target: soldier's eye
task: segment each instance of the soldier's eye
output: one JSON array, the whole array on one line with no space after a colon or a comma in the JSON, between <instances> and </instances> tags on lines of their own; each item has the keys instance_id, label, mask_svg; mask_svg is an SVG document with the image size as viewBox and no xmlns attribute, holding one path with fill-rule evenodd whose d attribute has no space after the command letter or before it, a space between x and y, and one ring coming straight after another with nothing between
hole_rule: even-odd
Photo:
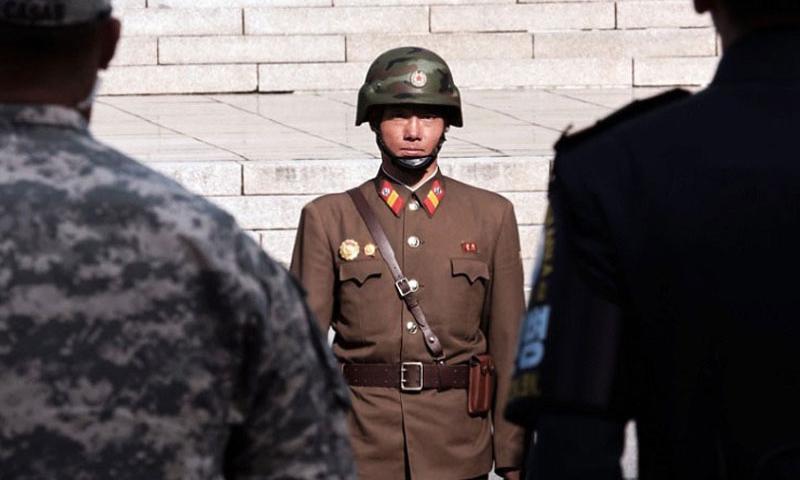
<instances>
[{"instance_id":1,"label":"soldier's eye","mask_svg":"<svg viewBox=\"0 0 800 480\"><path fill-rule=\"evenodd\" d=\"M391 119L401 119L408 118L409 114L406 112L402 110L389 110L387 113L387 117Z\"/></svg>"}]
</instances>

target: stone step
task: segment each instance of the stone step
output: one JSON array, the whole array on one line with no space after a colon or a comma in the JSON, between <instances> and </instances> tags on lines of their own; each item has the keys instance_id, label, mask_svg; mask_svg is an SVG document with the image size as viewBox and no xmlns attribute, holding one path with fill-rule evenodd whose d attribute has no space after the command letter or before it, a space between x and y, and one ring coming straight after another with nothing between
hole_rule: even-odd
<instances>
[{"instance_id":1,"label":"stone step","mask_svg":"<svg viewBox=\"0 0 800 480\"><path fill-rule=\"evenodd\" d=\"M321 194L345 190L362 183L370 178L377 172L379 164L377 160L304 160L300 161L279 161L245 162L243 166L243 190L245 195L278 195ZM525 192L546 190L549 173L550 157L441 158L440 164L444 173L466 183L497 192Z\"/></svg>"},{"instance_id":2,"label":"stone step","mask_svg":"<svg viewBox=\"0 0 800 480\"><path fill-rule=\"evenodd\" d=\"M699 15L694 11L692 3L681 0L661 0L657 1L647 0L645 1L623 1L617 2L617 27L623 29L663 27L712 27L712 22L709 14Z\"/></svg>"},{"instance_id":3,"label":"stone step","mask_svg":"<svg viewBox=\"0 0 800 480\"><path fill-rule=\"evenodd\" d=\"M432 6L430 14L430 32L476 32L499 31L511 32L516 31L528 32L549 30L615 29L615 4L611 2L571 2L569 3L547 3L500 5Z\"/></svg>"},{"instance_id":4,"label":"stone step","mask_svg":"<svg viewBox=\"0 0 800 480\"><path fill-rule=\"evenodd\" d=\"M712 78L719 59L715 56L697 57L631 58L554 58L503 60L473 60L456 59L448 62L461 88L488 89L519 88L614 87L703 86ZM143 65L117 66L104 73L101 94L108 95L149 94L287 92L349 90L359 89L369 65L365 62L347 63L220 64L164 65ZM148 51L141 51L134 54L128 54L129 61L146 62ZM202 57L208 53L186 53L187 56ZM247 45L241 55L249 55Z\"/></svg>"},{"instance_id":5,"label":"stone step","mask_svg":"<svg viewBox=\"0 0 800 480\"><path fill-rule=\"evenodd\" d=\"M303 198L307 201L318 196L330 193L341 192L367 181L374 176L379 164L376 160L342 160L330 161L320 160L257 162L224 161L161 161L143 162L152 168L177 181L193 192L206 196L231 198L219 199L239 210L246 208L249 200L262 206L274 199L280 201ZM517 209L525 212L534 207L537 216L529 217L524 213L516 212L525 219L521 223L540 223L542 217L539 213L546 192L550 161L548 157L470 158L463 159L445 158L440 160L443 173L465 183L499 193L513 200L518 199L521 204ZM246 222L249 228L293 228L297 223L282 224L274 219L264 220L261 215Z\"/></svg>"},{"instance_id":6,"label":"stone step","mask_svg":"<svg viewBox=\"0 0 800 480\"><path fill-rule=\"evenodd\" d=\"M214 8L231 8L229 7L244 8L273 7L329 7L333 6L332 0L148 0L148 7L162 9L191 9Z\"/></svg>"},{"instance_id":7,"label":"stone step","mask_svg":"<svg viewBox=\"0 0 800 480\"><path fill-rule=\"evenodd\" d=\"M244 9L244 32L249 35L278 34L323 34L348 33L428 33L429 11L427 6L393 6L389 7L284 8L264 8Z\"/></svg>"},{"instance_id":8,"label":"stone step","mask_svg":"<svg viewBox=\"0 0 800 480\"><path fill-rule=\"evenodd\" d=\"M111 66L153 65L158 64L158 38L153 36L146 37L123 37L119 43L114 57Z\"/></svg>"},{"instance_id":9,"label":"stone step","mask_svg":"<svg viewBox=\"0 0 800 480\"><path fill-rule=\"evenodd\" d=\"M538 58L577 58L581 57L596 58L632 58L696 56L717 56L716 34L712 28L656 28L658 29L538 32L533 35L533 57Z\"/></svg>"},{"instance_id":10,"label":"stone step","mask_svg":"<svg viewBox=\"0 0 800 480\"><path fill-rule=\"evenodd\" d=\"M239 35L243 33L243 20L242 9L232 8L199 9L195 8L183 9L131 8L115 12L122 22L124 35L129 36L206 35Z\"/></svg>"},{"instance_id":11,"label":"stone step","mask_svg":"<svg viewBox=\"0 0 800 480\"><path fill-rule=\"evenodd\" d=\"M112 68L104 76L103 95L317 91L358 89L373 58L385 50L402 45L417 45L437 51L448 60L460 86L468 88L607 87L703 85L717 61L719 49L708 15L698 15L683 0L607 1L407 0L118 0L116 13L123 21L123 37Z\"/></svg>"},{"instance_id":12,"label":"stone step","mask_svg":"<svg viewBox=\"0 0 800 480\"><path fill-rule=\"evenodd\" d=\"M337 162L319 161L238 162L234 161L198 161L149 162L149 166L170 177L197 193L202 194L234 216L241 227L248 231L263 248L281 263L288 265L290 260L301 210L305 204L323 194L343 191L369 179L375 170L375 160L346 160ZM465 182L500 193L513 203L519 226L522 254L528 279L531 274L547 205L545 189L549 170L549 157L513 157L509 158L486 158L442 159L442 168L445 173Z\"/></svg>"},{"instance_id":13,"label":"stone step","mask_svg":"<svg viewBox=\"0 0 800 480\"><path fill-rule=\"evenodd\" d=\"M712 79L719 61L718 57L672 57L668 58L643 58L634 60L634 86L640 86L700 85L707 85Z\"/></svg>"},{"instance_id":14,"label":"stone step","mask_svg":"<svg viewBox=\"0 0 800 480\"><path fill-rule=\"evenodd\" d=\"M258 85L258 71L256 65L239 65L224 64L220 65L211 65L123 66L112 68L102 74L103 81L101 93L105 95L162 94L188 94L234 92L255 92Z\"/></svg>"},{"instance_id":15,"label":"stone step","mask_svg":"<svg viewBox=\"0 0 800 480\"><path fill-rule=\"evenodd\" d=\"M602 86L629 86L632 81L631 60L614 58L600 59L577 58L569 59L471 60L456 59L448 62L460 88L474 88L495 89L511 87ZM259 65L259 91L265 92L332 90L350 90L359 88L369 66L368 62L348 63L268 64Z\"/></svg>"},{"instance_id":16,"label":"stone step","mask_svg":"<svg viewBox=\"0 0 800 480\"><path fill-rule=\"evenodd\" d=\"M214 64L237 63L294 63L317 62L344 62L346 58L345 51L345 37L341 35L282 35L258 36L252 35L240 36L212 36L163 37L158 40L158 64Z\"/></svg>"},{"instance_id":17,"label":"stone step","mask_svg":"<svg viewBox=\"0 0 800 480\"><path fill-rule=\"evenodd\" d=\"M311 35L307 34L285 35L252 35L126 36L122 38L114 62L114 66L192 64L269 63L310 63L331 62L368 63L385 51L400 45L412 45L434 50L448 60L508 60L594 58L632 58L716 56L718 51L715 33L712 28L656 28L658 29L618 30L561 31L527 33L471 33L371 34L367 33Z\"/></svg>"},{"instance_id":18,"label":"stone step","mask_svg":"<svg viewBox=\"0 0 800 480\"><path fill-rule=\"evenodd\" d=\"M191 191L206 196L214 195L219 196L237 196L242 194L242 167L238 162L229 161L177 162L151 162L146 164L155 170L175 180Z\"/></svg>"},{"instance_id":19,"label":"stone step","mask_svg":"<svg viewBox=\"0 0 800 480\"><path fill-rule=\"evenodd\" d=\"M533 36L529 33L476 33L430 34L349 34L346 38L347 50L347 62L370 62L383 52L395 47L406 45L426 48L436 52L448 61L459 59L473 60L492 59L529 59L533 57Z\"/></svg>"}]
</instances>

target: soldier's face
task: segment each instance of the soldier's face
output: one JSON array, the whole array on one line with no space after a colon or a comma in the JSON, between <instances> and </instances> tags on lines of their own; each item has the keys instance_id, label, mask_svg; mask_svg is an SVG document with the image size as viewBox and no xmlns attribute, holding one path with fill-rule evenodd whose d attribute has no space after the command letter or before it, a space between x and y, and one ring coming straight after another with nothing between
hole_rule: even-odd
<instances>
[{"instance_id":1,"label":"soldier's face","mask_svg":"<svg viewBox=\"0 0 800 480\"><path fill-rule=\"evenodd\" d=\"M391 152L400 157L421 157L429 155L433 152L446 128L446 123L440 111L435 107L417 106L391 106L384 109L379 128L384 142Z\"/></svg>"}]
</instances>

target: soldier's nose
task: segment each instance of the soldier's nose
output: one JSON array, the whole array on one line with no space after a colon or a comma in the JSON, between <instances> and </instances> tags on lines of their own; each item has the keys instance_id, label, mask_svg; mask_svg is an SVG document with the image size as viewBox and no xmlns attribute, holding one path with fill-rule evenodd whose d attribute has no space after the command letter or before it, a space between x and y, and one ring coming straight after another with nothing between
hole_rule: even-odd
<instances>
[{"instance_id":1,"label":"soldier's nose","mask_svg":"<svg viewBox=\"0 0 800 480\"><path fill-rule=\"evenodd\" d=\"M419 117L413 116L408 119L404 133L404 140L416 140L420 139L420 132Z\"/></svg>"}]
</instances>

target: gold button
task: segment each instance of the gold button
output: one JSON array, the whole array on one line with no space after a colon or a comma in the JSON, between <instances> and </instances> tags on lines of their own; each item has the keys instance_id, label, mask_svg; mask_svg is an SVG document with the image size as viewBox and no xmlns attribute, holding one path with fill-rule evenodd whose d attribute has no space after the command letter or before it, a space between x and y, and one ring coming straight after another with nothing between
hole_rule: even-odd
<instances>
[{"instance_id":1,"label":"gold button","mask_svg":"<svg viewBox=\"0 0 800 480\"><path fill-rule=\"evenodd\" d=\"M413 200L409 203L408 208L411 211L417 211L420 207L419 203L417 201Z\"/></svg>"},{"instance_id":2,"label":"gold button","mask_svg":"<svg viewBox=\"0 0 800 480\"><path fill-rule=\"evenodd\" d=\"M420 239L416 236L410 236L407 241L408 245L412 248L417 248L419 247L421 243Z\"/></svg>"},{"instance_id":3,"label":"gold button","mask_svg":"<svg viewBox=\"0 0 800 480\"><path fill-rule=\"evenodd\" d=\"M417 291L419 287L419 284L417 280L415 279L410 279L408 282L408 284L411 290L413 291Z\"/></svg>"},{"instance_id":4,"label":"gold button","mask_svg":"<svg viewBox=\"0 0 800 480\"><path fill-rule=\"evenodd\" d=\"M418 330L417 324L413 321L409 321L406 326L407 330L410 334L415 334Z\"/></svg>"}]
</instances>

